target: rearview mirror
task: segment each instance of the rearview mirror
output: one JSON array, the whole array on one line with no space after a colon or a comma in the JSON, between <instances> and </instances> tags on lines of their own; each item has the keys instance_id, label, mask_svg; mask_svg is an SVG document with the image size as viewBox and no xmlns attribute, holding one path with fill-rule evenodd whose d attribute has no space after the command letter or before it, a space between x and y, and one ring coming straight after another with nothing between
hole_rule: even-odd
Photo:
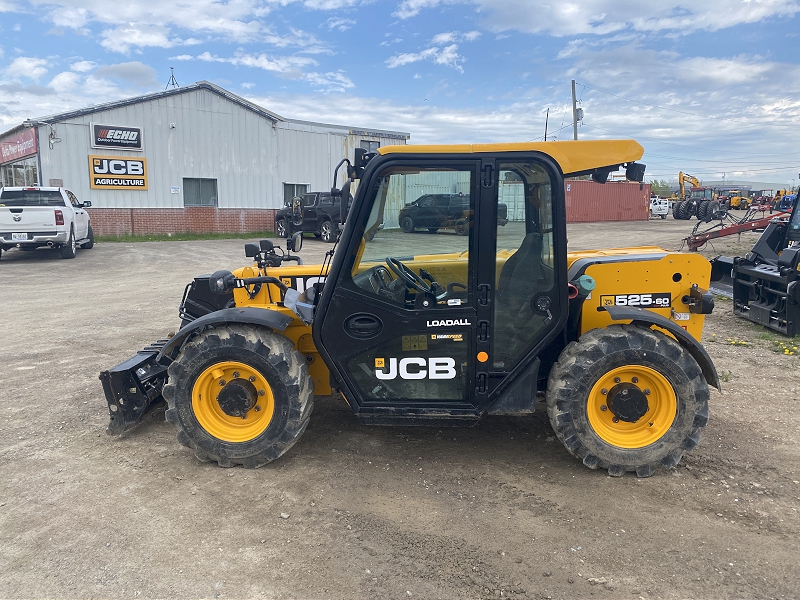
<instances>
[{"instance_id":1,"label":"rearview mirror","mask_svg":"<svg viewBox=\"0 0 800 600\"><path fill-rule=\"evenodd\" d=\"M260 250L258 245L254 243L245 243L245 256L248 258L254 258L258 255Z\"/></svg>"},{"instance_id":2,"label":"rearview mirror","mask_svg":"<svg viewBox=\"0 0 800 600\"><path fill-rule=\"evenodd\" d=\"M646 165L637 163L629 163L626 167L626 180L642 183L644 179Z\"/></svg>"},{"instance_id":3,"label":"rearview mirror","mask_svg":"<svg viewBox=\"0 0 800 600\"><path fill-rule=\"evenodd\" d=\"M287 239L287 250L294 252L298 252L301 250L303 241L303 232L297 232L289 239Z\"/></svg>"}]
</instances>

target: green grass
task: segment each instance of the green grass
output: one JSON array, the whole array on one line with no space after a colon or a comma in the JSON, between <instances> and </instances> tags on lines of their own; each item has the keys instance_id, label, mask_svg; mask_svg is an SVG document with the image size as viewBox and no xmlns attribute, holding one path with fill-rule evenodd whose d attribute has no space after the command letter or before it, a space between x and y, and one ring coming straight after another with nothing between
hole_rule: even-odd
<instances>
[{"instance_id":1,"label":"green grass","mask_svg":"<svg viewBox=\"0 0 800 600\"><path fill-rule=\"evenodd\" d=\"M212 240L235 239L244 239L253 240L276 237L274 232L225 233L224 233L187 233L159 234L132 235L114 236L95 236L95 242L110 242L114 243L119 242L130 243L160 241L191 241Z\"/></svg>"},{"instance_id":2,"label":"green grass","mask_svg":"<svg viewBox=\"0 0 800 600\"><path fill-rule=\"evenodd\" d=\"M723 370L719 372L719 374L720 379L724 382L729 382L731 378L732 372L727 370Z\"/></svg>"},{"instance_id":3,"label":"green grass","mask_svg":"<svg viewBox=\"0 0 800 600\"><path fill-rule=\"evenodd\" d=\"M763 331L759 333L758 332L755 336L757 340L758 339L768 341L775 341L776 339L776 335L768 331Z\"/></svg>"}]
</instances>

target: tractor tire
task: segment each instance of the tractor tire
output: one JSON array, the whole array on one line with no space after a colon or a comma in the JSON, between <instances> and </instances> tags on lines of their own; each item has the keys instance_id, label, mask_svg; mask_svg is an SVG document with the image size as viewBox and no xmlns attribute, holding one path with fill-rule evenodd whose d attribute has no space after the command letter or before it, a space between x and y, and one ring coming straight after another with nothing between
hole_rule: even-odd
<instances>
[{"instance_id":1,"label":"tractor tire","mask_svg":"<svg viewBox=\"0 0 800 600\"><path fill-rule=\"evenodd\" d=\"M61 257L65 259L71 259L75 258L76 254L77 247L74 232L74 228L71 228L69 238L66 244L60 247L60 251Z\"/></svg>"},{"instance_id":2,"label":"tractor tire","mask_svg":"<svg viewBox=\"0 0 800 600\"><path fill-rule=\"evenodd\" d=\"M82 243L80 246L83 249L91 249L94 245L94 236L91 224L89 224L88 228L88 232L87 241Z\"/></svg>"},{"instance_id":3,"label":"tractor tire","mask_svg":"<svg viewBox=\"0 0 800 600\"><path fill-rule=\"evenodd\" d=\"M308 424L313 405L313 382L309 375L306 361L290 340L275 332L246 325L231 325L201 333L186 344L168 370L168 383L164 386L163 395L168 404L165 418L176 426L178 442L195 450L196 457L202 461L216 461L222 468L240 464L247 468L257 468L280 457L294 445Z\"/></svg>"},{"instance_id":4,"label":"tractor tire","mask_svg":"<svg viewBox=\"0 0 800 600\"><path fill-rule=\"evenodd\" d=\"M706 222L711 222L717 220L721 218L721 207L719 201L708 201L706 209L705 216L703 220Z\"/></svg>"},{"instance_id":5,"label":"tractor tire","mask_svg":"<svg viewBox=\"0 0 800 600\"><path fill-rule=\"evenodd\" d=\"M631 325L613 325L603 329L592 330L566 347L550 372L547 393L548 414L554 431L570 453L592 469L606 469L611 476L621 476L626 472L635 472L638 477L648 477L660 466L669 469L677 465L684 452L694 448L708 419L709 388L699 365L675 340L661 333Z\"/></svg>"},{"instance_id":6,"label":"tractor tire","mask_svg":"<svg viewBox=\"0 0 800 600\"><path fill-rule=\"evenodd\" d=\"M673 217L678 220L684 220L687 218L686 214L688 207L687 201L680 201L675 204L673 211Z\"/></svg>"},{"instance_id":7,"label":"tractor tire","mask_svg":"<svg viewBox=\"0 0 800 600\"><path fill-rule=\"evenodd\" d=\"M328 243L332 243L336 241L336 232L333 225L332 221L324 221L321 226L320 231L322 241Z\"/></svg>"},{"instance_id":8,"label":"tractor tire","mask_svg":"<svg viewBox=\"0 0 800 600\"><path fill-rule=\"evenodd\" d=\"M415 225L413 221L410 217L407 216L402 218L399 224L403 232L408 233L412 233L415 229Z\"/></svg>"},{"instance_id":9,"label":"tractor tire","mask_svg":"<svg viewBox=\"0 0 800 600\"><path fill-rule=\"evenodd\" d=\"M286 238L287 236L287 229L286 222L283 218L276 221L275 227L276 233L279 237Z\"/></svg>"},{"instance_id":10,"label":"tractor tire","mask_svg":"<svg viewBox=\"0 0 800 600\"><path fill-rule=\"evenodd\" d=\"M708 210L709 200L704 200L697 205L697 221L705 221L708 214Z\"/></svg>"}]
</instances>

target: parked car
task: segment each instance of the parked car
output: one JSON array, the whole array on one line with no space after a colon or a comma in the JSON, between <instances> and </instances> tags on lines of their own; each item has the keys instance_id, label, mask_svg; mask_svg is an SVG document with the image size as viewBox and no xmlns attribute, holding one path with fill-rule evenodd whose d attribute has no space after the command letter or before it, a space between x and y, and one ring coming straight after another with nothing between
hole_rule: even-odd
<instances>
[{"instance_id":1,"label":"parked car","mask_svg":"<svg viewBox=\"0 0 800 600\"><path fill-rule=\"evenodd\" d=\"M332 243L336 240L340 218L340 203L339 198L332 198L330 192L309 192L295 198L286 206L276 213L275 230L280 237L286 237L290 226L293 233L300 231L312 233L326 242ZM294 210L292 205L296 203L298 207Z\"/></svg>"},{"instance_id":2,"label":"parked car","mask_svg":"<svg viewBox=\"0 0 800 600\"><path fill-rule=\"evenodd\" d=\"M401 229L408 234L419 228L425 228L434 233L441 228L455 228L456 233L460 235L468 235L468 222L470 214L470 199L469 194L426 194L407 204L399 211L398 220ZM498 207L498 224L504 226L507 222L507 205L500 203Z\"/></svg>"},{"instance_id":3,"label":"parked car","mask_svg":"<svg viewBox=\"0 0 800 600\"><path fill-rule=\"evenodd\" d=\"M666 219L669 212L669 202L667 199L656 196L651 196L649 212L651 218L658 216L662 219Z\"/></svg>"},{"instance_id":4,"label":"parked car","mask_svg":"<svg viewBox=\"0 0 800 600\"><path fill-rule=\"evenodd\" d=\"M91 206L90 201L80 202L72 192L60 187L5 187L0 190L0 251L15 248L22 250L32 250L44 246L60 249L61 256L68 259L75 257L77 247L88 249L94 246L94 238L89 215L84 209Z\"/></svg>"}]
</instances>

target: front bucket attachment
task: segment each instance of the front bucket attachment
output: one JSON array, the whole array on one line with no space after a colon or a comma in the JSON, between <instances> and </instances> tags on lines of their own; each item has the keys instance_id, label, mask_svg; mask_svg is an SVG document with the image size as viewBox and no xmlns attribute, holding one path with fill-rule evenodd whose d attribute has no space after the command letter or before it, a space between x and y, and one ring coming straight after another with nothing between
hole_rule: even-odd
<instances>
[{"instance_id":1,"label":"front bucket attachment","mask_svg":"<svg viewBox=\"0 0 800 600\"><path fill-rule=\"evenodd\" d=\"M709 289L712 293L733 299L733 278L732 273L734 266L734 257L718 256L710 261L712 268Z\"/></svg>"},{"instance_id":2,"label":"front bucket attachment","mask_svg":"<svg viewBox=\"0 0 800 600\"><path fill-rule=\"evenodd\" d=\"M99 377L101 381L109 408L110 418L107 433L111 435L120 435L126 430L139 423L150 407L162 400L161 391L167 378L167 367L155 361L160 349L167 340L160 340L122 363L106 371L102 371Z\"/></svg>"}]
</instances>

